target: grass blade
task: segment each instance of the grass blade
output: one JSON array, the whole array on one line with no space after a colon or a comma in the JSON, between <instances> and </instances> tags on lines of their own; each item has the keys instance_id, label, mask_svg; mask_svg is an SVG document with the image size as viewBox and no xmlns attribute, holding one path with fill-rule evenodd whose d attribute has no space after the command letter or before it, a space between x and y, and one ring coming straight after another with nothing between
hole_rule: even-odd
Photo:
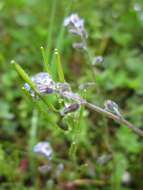
<instances>
[{"instance_id":1,"label":"grass blade","mask_svg":"<svg viewBox=\"0 0 143 190\"><path fill-rule=\"evenodd\" d=\"M46 51L45 50L42 46L40 47L43 59L44 66L44 70L48 72L50 75L50 68L48 58L46 54Z\"/></svg>"},{"instance_id":2,"label":"grass blade","mask_svg":"<svg viewBox=\"0 0 143 190\"><path fill-rule=\"evenodd\" d=\"M60 30L57 40L56 47L60 52L62 49L62 45L64 40L63 37L64 39L64 34L65 28L63 24L63 22L60 28ZM65 16L63 17L66 17L69 13L70 12L73 1L74 0L70 0L72 1L68 2L67 8L65 12Z\"/></svg>"},{"instance_id":3,"label":"grass blade","mask_svg":"<svg viewBox=\"0 0 143 190\"><path fill-rule=\"evenodd\" d=\"M29 84L33 91L34 90L36 92L38 92L34 84L28 75L23 69L20 65L13 60L11 61L11 65L12 63L14 67L17 72L22 79Z\"/></svg>"},{"instance_id":4,"label":"grass blade","mask_svg":"<svg viewBox=\"0 0 143 190\"><path fill-rule=\"evenodd\" d=\"M47 56L48 64L50 61L50 55L52 44L52 37L54 25L55 14L56 10L57 0L53 0L51 13L50 18L50 23L48 31L47 47L47 49L46 47Z\"/></svg>"},{"instance_id":5,"label":"grass blade","mask_svg":"<svg viewBox=\"0 0 143 190\"><path fill-rule=\"evenodd\" d=\"M59 32L56 43L56 48L61 52L62 51L62 47L64 39L64 36L65 28L63 24L63 21L62 24L61 24ZM65 17L69 14L73 0L69 1L71 2L68 2L67 9L64 17ZM54 60L54 56L55 56L53 53L51 60L51 65L53 65ZM55 71L56 70L53 66L53 70Z\"/></svg>"},{"instance_id":6,"label":"grass blade","mask_svg":"<svg viewBox=\"0 0 143 190\"><path fill-rule=\"evenodd\" d=\"M63 69L61 62L60 55L57 49L56 48L54 53L55 57L55 60L56 68L58 76L60 82L65 82L64 74Z\"/></svg>"}]
</instances>

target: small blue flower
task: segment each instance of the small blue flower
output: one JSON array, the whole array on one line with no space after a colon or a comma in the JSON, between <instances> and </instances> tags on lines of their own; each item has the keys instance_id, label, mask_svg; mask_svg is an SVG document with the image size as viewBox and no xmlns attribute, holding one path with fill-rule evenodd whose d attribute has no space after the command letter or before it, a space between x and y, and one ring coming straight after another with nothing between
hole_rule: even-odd
<instances>
[{"instance_id":1,"label":"small blue flower","mask_svg":"<svg viewBox=\"0 0 143 190\"><path fill-rule=\"evenodd\" d=\"M103 62L103 56L99 55L97 56L93 59L92 64L95 65L99 63Z\"/></svg>"},{"instance_id":2,"label":"small blue flower","mask_svg":"<svg viewBox=\"0 0 143 190\"><path fill-rule=\"evenodd\" d=\"M49 142L47 142L43 141L45 142L40 142L33 147L33 152L38 153L36 154L40 154L44 156L49 160L51 160L53 152L52 148Z\"/></svg>"}]
</instances>

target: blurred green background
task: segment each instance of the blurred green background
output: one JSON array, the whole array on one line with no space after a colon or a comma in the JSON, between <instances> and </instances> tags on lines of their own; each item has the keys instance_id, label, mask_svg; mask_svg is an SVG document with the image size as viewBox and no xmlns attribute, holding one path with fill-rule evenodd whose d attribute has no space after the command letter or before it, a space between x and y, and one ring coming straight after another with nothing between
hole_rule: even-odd
<instances>
[{"instance_id":1,"label":"blurred green background","mask_svg":"<svg viewBox=\"0 0 143 190\"><path fill-rule=\"evenodd\" d=\"M26 97L21 89L23 83L10 63L13 58L21 65L30 76L38 72L43 71L43 62L40 47L50 44L50 60L51 62L54 49L58 48L60 53L66 79L71 85L76 92L79 85L86 82L94 82L97 84L86 91L86 97L89 101L101 106L103 105L104 100L111 99L119 104L124 115L127 119L143 130L142 124L143 120L143 43L143 1L141 0L74 0L53 0L0 0L0 78L1 82L0 87L0 189L24 190L47 189L58 190L62 189L117 190L143 190L143 139L136 135L125 126L122 126L108 119L97 113L84 109L80 123L80 130L65 131L53 125L55 121L61 124L59 116L51 112L40 104L39 109L35 106L36 103ZM63 21L65 16L72 13L78 13L80 17L84 18L86 31L89 33L88 43L92 56L101 55L104 57L104 61L96 66L92 65L96 72L95 80L93 81L91 71L83 52L72 48L72 43L76 38L63 29ZM56 161L48 163L51 168L48 172L44 173L39 170L39 166L46 164L47 160L32 153L32 146L38 142L46 140L50 142L56 155ZM76 137L76 158L73 159L68 150ZM60 163L64 164L64 170L60 171L58 167ZM75 116L71 115L71 124Z\"/></svg>"}]
</instances>

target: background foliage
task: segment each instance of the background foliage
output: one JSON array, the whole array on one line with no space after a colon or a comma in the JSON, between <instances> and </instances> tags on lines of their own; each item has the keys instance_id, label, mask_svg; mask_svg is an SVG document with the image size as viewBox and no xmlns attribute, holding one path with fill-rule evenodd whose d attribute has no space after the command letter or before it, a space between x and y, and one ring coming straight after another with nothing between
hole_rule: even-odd
<instances>
[{"instance_id":1,"label":"background foliage","mask_svg":"<svg viewBox=\"0 0 143 190\"><path fill-rule=\"evenodd\" d=\"M127 119L128 119L137 126L142 128L143 100L143 66L142 64L143 56L142 52L143 48L143 0L96 0L53 1L47 0L0 0L0 74L1 78L0 93L0 173L0 189L26 190L43 189L100 189L129 190L133 189L140 190L143 188L143 156L142 139L124 126L120 126L112 121L105 118L101 115L85 109L82 110L82 117L79 119L79 112L69 118L70 125L72 129L66 132L55 125L55 121L60 125L62 124L58 115L49 111L43 104L39 103L39 109L34 105L37 103L26 97L21 89L22 83L10 63L10 59L15 59L25 70L30 75L34 74L43 70L42 56L40 50L40 46L50 45L49 62L53 61L53 52L55 48L59 49L66 80L71 84L72 88L76 91L79 85L85 82L96 82L95 86L88 89L85 93L86 98L90 101L102 106L105 99L111 99L118 103ZM73 49L71 45L75 38L62 28L64 16L73 12L76 12L85 19L85 25L89 35L88 43L92 56L103 55L105 60L96 66L92 66L96 73L94 81L91 74L91 70L83 53L84 52ZM50 142L58 160L52 163L52 170L45 174L40 173L38 166L48 163L43 158L33 155L32 148L36 142L46 140ZM123 184L123 177L127 173L132 177L129 183ZM59 175L57 165L64 162L64 169ZM78 129L73 127L73 117L76 121L80 120ZM76 142L76 154L73 159L73 152L74 146L70 147ZM104 165L101 159L109 157L110 159Z\"/></svg>"}]
</instances>

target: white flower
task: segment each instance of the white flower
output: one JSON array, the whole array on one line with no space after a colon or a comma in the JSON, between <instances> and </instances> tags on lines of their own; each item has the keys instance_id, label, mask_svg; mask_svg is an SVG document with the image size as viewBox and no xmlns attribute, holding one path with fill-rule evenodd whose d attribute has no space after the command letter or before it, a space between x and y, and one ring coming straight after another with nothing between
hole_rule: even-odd
<instances>
[{"instance_id":1,"label":"white flower","mask_svg":"<svg viewBox=\"0 0 143 190\"><path fill-rule=\"evenodd\" d=\"M53 151L49 142L40 142L33 147L33 152L38 153L36 154L40 154L44 156L49 160L51 160L53 152Z\"/></svg>"},{"instance_id":2,"label":"white flower","mask_svg":"<svg viewBox=\"0 0 143 190\"><path fill-rule=\"evenodd\" d=\"M122 183L127 184L129 184L131 181L131 174L127 171L125 171L122 177Z\"/></svg>"}]
</instances>

